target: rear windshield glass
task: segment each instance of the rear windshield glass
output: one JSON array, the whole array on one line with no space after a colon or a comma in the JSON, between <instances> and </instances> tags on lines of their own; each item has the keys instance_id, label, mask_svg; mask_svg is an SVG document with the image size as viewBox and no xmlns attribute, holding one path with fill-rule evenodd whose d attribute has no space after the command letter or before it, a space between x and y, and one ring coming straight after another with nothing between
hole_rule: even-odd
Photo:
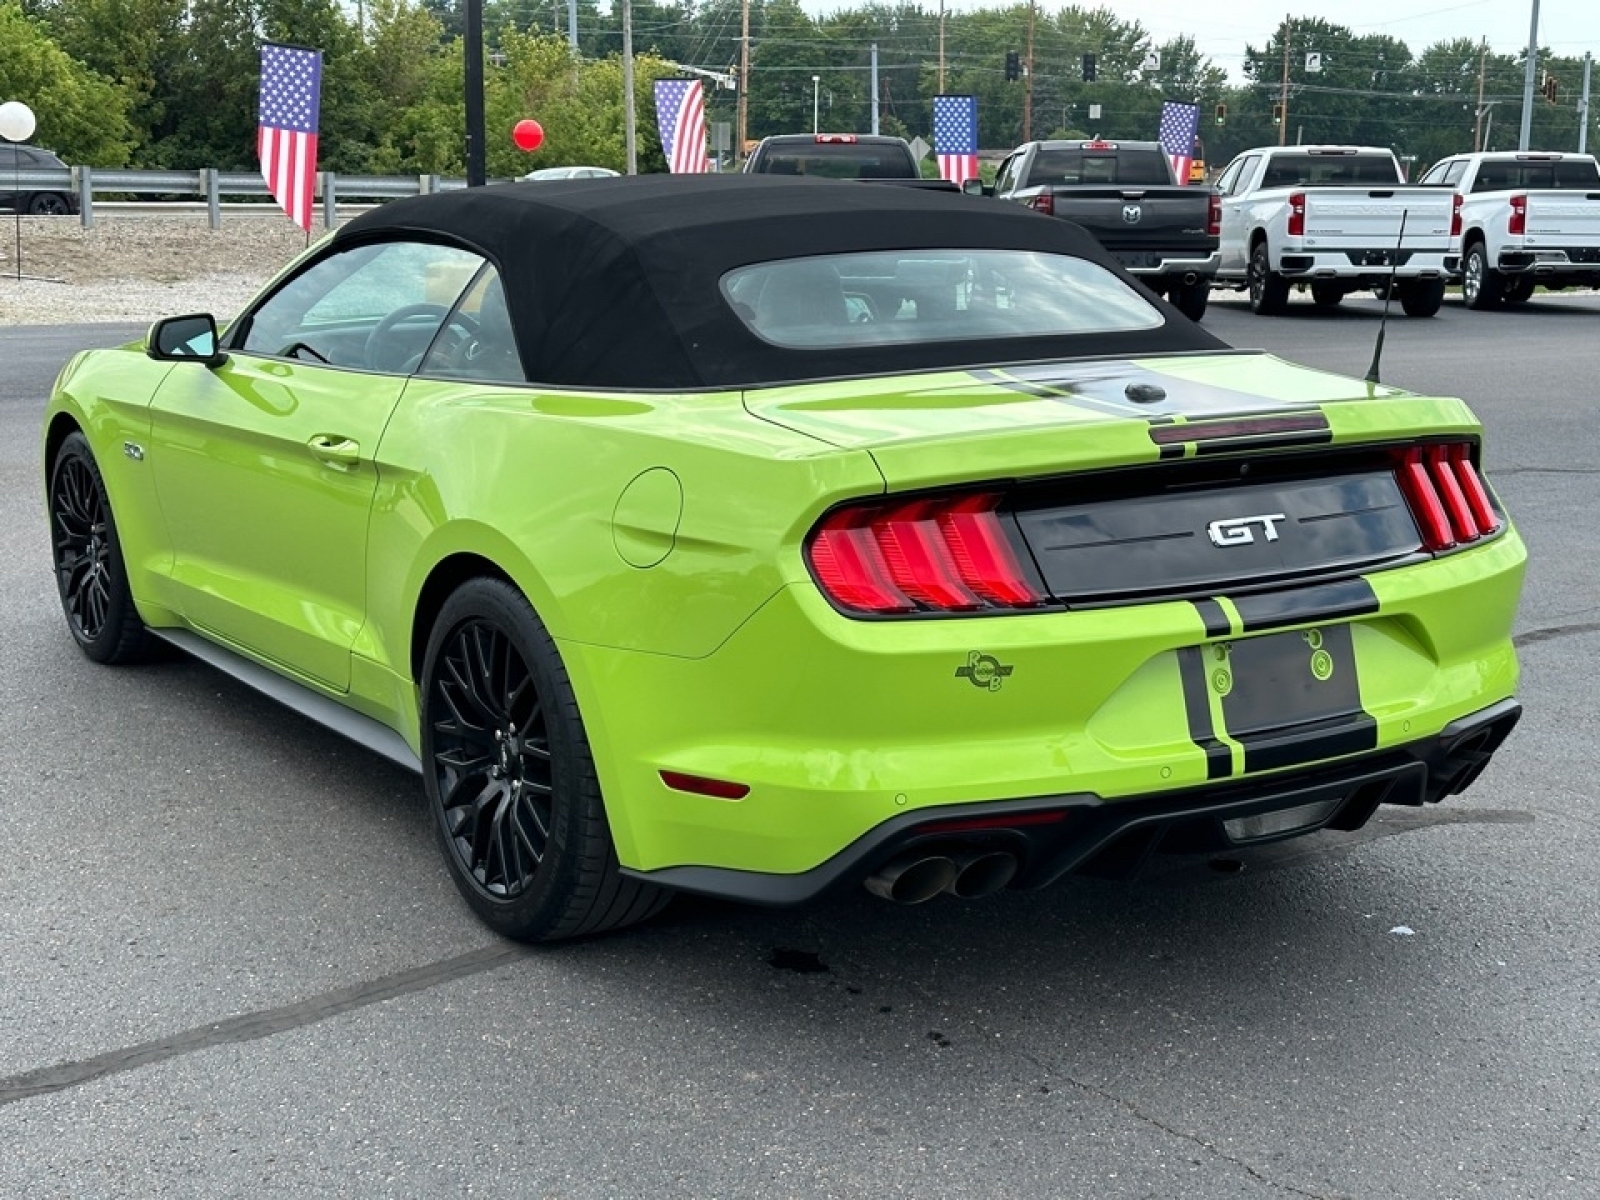
<instances>
[{"instance_id":1,"label":"rear windshield glass","mask_svg":"<svg viewBox=\"0 0 1600 1200\"><path fill-rule=\"evenodd\" d=\"M1261 186L1267 188L1303 185L1320 187L1333 186L1393 186L1400 182L1395 161L1391 156L1383 154L1315 154L1305 155L1273 156L1269 162Z\"/></svg>"},{"instance_id":2,"label":"rear windshield glass","mask_svg":"<svg viewBox=\"0 0 1600 1200\"><path fill-rule=\"evenodd\" d=\"M1554 189L1600 190L1600 168L1592 161L1489 161L1481 164L1472 186L1473 193L1505 189L1526 190Z\"/></svg>"},{"instance_id":3,"label":"rear windshield glass","mask_svg":"<svg viewBox=\"0 0 1600 1200\"><path fill-rule=\"evenodd\" d=\"M745 324L763 340L788 348L826 348L1133 331L1162 326L1163 315L1141 294L1098 264L1063 255L1017 250L921 250L877 251L769 262L735 269L721 278L722 293Z\"/></svg>"},{"instance_id":4,"label":"rear windshield glass","mask_svg":"<svg viewBox=\"0 0 1600 1200\"><path fill-rule=\"evenodd\" d=\"M1041 148L1029 170L1028 186L1048 186L1089 184L1164 185L1172 182L1165 153L1155 149L1137 150L1128 147L1110 152L1072 148Z\"/></svg>"},{"instance_id":5,"label":"rear windshield glass","mask_svg":"<svg viewBox=\"0 0 1600 1200\"><path fill-rule=\"evenodd\" d=\"M916 177L904 150L897 146L854 143L804 143L768 146L757 165L757 174L800 175L840 179L902 178Z\"/></svg>"}]
</instances>

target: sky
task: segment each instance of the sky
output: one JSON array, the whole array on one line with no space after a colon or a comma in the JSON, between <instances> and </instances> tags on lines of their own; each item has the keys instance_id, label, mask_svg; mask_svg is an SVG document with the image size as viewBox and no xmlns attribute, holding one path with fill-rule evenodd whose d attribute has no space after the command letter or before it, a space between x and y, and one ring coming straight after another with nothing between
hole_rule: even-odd
<instances>
[{"instance_id":1,"label":"sky","mask_svg":"<svg viewBox=\"0 0 1600 1200\"><path fill-rule=\"evenodd\" d=\"M1320 18L1352 29L1357 35L1382 34L1402 39L1416 55L1435 42L1456 37L1487 38L1492 51L1514 54L1527 47L1533 0L1076 0L1081 7L1107 7L1124 20L1137 20L1160 42L1182 34L1194 37L1200 52L1237 78L1246 42L1264 46L1286 15ZM1579 57L1588 50L1600 57L1600 0L1540 0L1540 46L1565 56ZM1003 0L947 0L949 12L991 7ZM1058 7L1050 0L1041 0L1041 9Z\"/></svg>"}]
</instances>

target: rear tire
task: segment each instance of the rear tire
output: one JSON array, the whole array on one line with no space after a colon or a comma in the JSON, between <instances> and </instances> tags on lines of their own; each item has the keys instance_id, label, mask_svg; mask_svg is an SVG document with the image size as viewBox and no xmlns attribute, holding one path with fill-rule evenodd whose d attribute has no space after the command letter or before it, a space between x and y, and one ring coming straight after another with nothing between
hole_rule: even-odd
<instances>
[{"instance_id":1,"label":"rear tire","mask_svg":"<svg viewBox=\"0 0 1600 1200\"><path fill-rule=\"evenodd\" d=\"M440 844L456 887L482 921L506 937L529 942L551 941L616 929L651 917L666 905L671 893L622 875L609 830L595 767L571 684L553 640L523 595L503 580L483 578L466 582L447 600L430 634L422 676L422 755L425 784Z\"/></svg>"},{"instance_id":2,"label":"rear tire","mask_svg":"<svg viewBox=\"0 0 1600 1200\"><path fill-rule=\"evenodd\" d=\"M1253 246L1248 271L1250 306L1254 314L1266 316L1280 315L1285 311L1289 297L1289 283L1283 276L1271 270L1270 257L1265 239Z\"/></svg>"},{"instance_id":3,"label":"rear tire","mask_svg":"<svg viewBox=\"0 0 1600 1200\"><path fill-rule=\"evenodd\" d=\"M1483 311L1498 307L1504 295L1504 277L1488 265L1484 242L1479 241L1469 245L1463 264L1462 275L1463 297L1467 308Z\"/></svg>"},{"instance_id":4,"label":"rear tire","mask_svg":"<svg viewBox=\"0 0 1600 1200\"><path fill-rule=\"evenodd\" d=\"M1346 293L1336 285L1318 282L1313 282L1310 289L1313 302L1320 308L1330 308L1340 305Z\"/></svg>"},{"instance_id":5,"label":"rear tire","mask_svg":"<svg viewBox=\"0 0 1600 1200\"><path fill-rule=\"evenodd\" d=\"M65 197L55 193L42 192L33 194L26 208L27 213L31 215L66 215L70 213L70 205Z\"/></svg>"},{"instance_id":6,"label":"rear tire","mask_svg":"<svg viewBox=\"0 0 1600 1200\"><path fill-rule=\"evenodd\" d=\"M1190 320L1198 322L1203 318L1207 306L1211 282L1206 278L1200 278L1190 285L1179 281L1171 284L1168 292L1172 304Z\"/></svg>"},{"instance_id":7,"label":"rear tire","mask_svg":"<svg viewBox=\"0 0 1600 1200\"><path fill-rule=\"evenodd\" d=\"M70 632L85 656L98 663L114 666L140 660L148 650L149 636L135 606L104 481L86 437L76 430L63 441L50 467L48 490L53 562L59 595Z\"/></svg>"},{"instance_id":8,"label":"rear tire","mask_svg":"<svg viewBox=\"0 0 1600 1200\"><path fill-rule=\"evenodd\" d=\"M1416 280L1402 287L1399 296L1403 310L1410 317L1423 318L1435 316L1442 304L1446 288L1444 280Z\"/></svg>"}]
</instances>

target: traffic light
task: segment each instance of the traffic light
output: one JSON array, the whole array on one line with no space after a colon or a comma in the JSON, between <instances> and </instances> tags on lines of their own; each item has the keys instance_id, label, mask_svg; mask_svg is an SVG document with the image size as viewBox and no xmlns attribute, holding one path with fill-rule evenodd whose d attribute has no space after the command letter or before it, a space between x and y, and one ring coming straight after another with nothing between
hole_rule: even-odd
<instances>
[{"instance_id":1,"label":"traffic light","mask_svg":"<svg viewBox=\"0 0 1600 1200\"><path fill-rule=\"evenodd\" d=\"M1096 78L1096 56L1092 53L1087 53L1082 56L1082 77L1084 82L1094 82Z\"/></svg>"},{"instance_id":2,"label":"traffic light","mask_svg":"<svg viewBox=\"0 0 1600 1200\"><path fill-rule=\"evenodd\" d=\"M1552 74L1547 74L1544 83L1544 95L1548 102L1555 103L1558 101L1559 89L1557 78Z\"/></svg>"},{"instance_id":3,"label":"traffic light","mask_svg":"<svg viewBox=\"0 0 1600 1200\"><path fill-rule=\"evenodd\" d=\"M1227 108L1226 104L1218 103L1215 109L1215 123L1220 126L1226 124Z\"/></svg>"},{"instance_id":4,"label":"traffic light","mask_svg":"<svg viewBox=\"0 0 1600 1200\"><path fill-rule=\"evenodd\" d=\"M1273 105L1272 118L1274 126L1281 126L1284 118L1284 106L1281 102Z\"/></svg>"},{"instance_id":5,"label":"traffic light","mask_svg":"<svg viewBox=\"0 0 1600 1200\"><path fill-rule=\"evenodd\" d=\"M1019 78L1020 70L1019 54L1015 51L1007 51L1005 57L1005 80L1010 81L1015 81Z\"/></svg>"}]
</instances>

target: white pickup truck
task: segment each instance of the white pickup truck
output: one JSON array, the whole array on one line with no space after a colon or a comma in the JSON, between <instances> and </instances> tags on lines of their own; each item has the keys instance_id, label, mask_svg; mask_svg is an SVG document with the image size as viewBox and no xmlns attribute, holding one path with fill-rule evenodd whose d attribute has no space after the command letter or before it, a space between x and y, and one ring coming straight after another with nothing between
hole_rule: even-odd
<instances>
[{"instance_id":1,"label":"white pickup truck","mask_svg":"<svg viewBox=\"0 0 1600 1200\"><path fill-rule=\"evenodd\" d=\"M1406 185L1398 161L1389 149L1347 146L1301 146L1252 149L1239 154L1217 180L1221 199L1221 265L1213 285L1249 290L1252 311L1272 316L1285 310L1293 284L1306 284L1319 307L1336 305L1351 291L1393 289L1407 315L1423 317L1436 313L1458 264L1449 254L1458 199L1440 189Z\"/></svg>"},{"instance_id":2,"label":"white pickup truck","mask_svg":"<svg viewBox=\"0 0 1600 1200\"><path fill-rule=\"evenodd\" d=\"M1594 156L1557 153L1491 152L1457 155L1435 164L1423 177L1420 184L1450 190L1461 198L1459 231L1452 243L1452 254L1460 259L1463 296L1469 308L1482 310L1526 301L1536 288L1600 287L1600 168Z\"/></svg>"}]
</instances>

